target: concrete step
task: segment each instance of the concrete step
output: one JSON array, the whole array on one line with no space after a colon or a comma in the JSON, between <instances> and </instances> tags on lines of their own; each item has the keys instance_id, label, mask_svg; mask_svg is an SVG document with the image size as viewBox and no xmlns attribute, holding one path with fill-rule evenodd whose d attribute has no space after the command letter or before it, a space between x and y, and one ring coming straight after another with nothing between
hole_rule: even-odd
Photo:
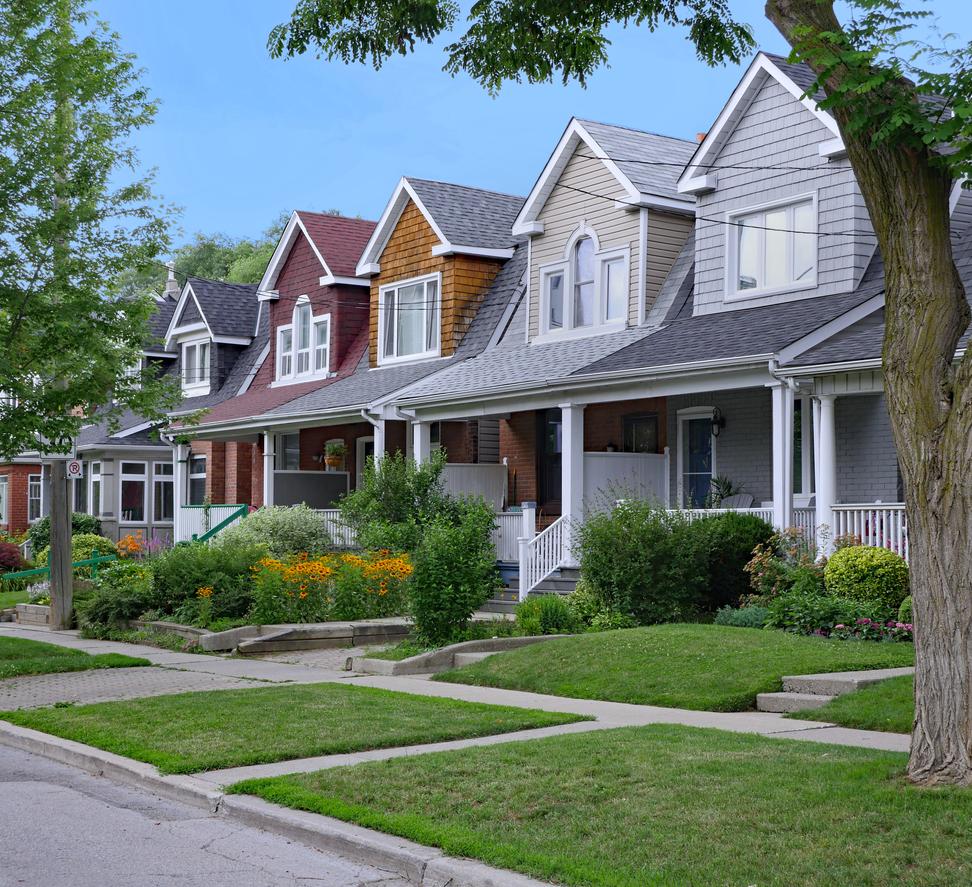
<instances>
[{"instance_id":1,"label":"concrete step","mask_svg":"<svg viewBox=\"0 0 972 887\"><path fill-rule=\"evenodd\" d=\"M479 609L479 612L499 614L514 614L518 600L504 600L493 598L484 603Z\"/></svg>"},{"instance_id":2,"label":"concrete step","mask_svg":"<svg viewBox=\"0 0 972 887\"><path fill-rule=\"evenodd\" d=\"M913 668L891 668L824 674L816 674L792 676L784 676L782 680L784 692L830 696L846 694L891 678L915 673Z\"/></svg>"},{"instance_id":3,"label":"concrete step","mask_svg":"<svg viewBox=\"0 0 972 887\"><path fill-rule=\"evenodd\" d=\"M758 693L756 705L757 710L767 712L786 713L819 708L832 700L835 696L788 692Z\"/></svg>"},{"instance_id":4,"label":"concrete step","mask_svg":"<svg viewBox=\"0 0 972 887\"><path fill-rule=\"evenodd\" d=\"M454 654L453 663L456 668L476 663L496 653L493 652L461 652Z\"/></svg>"}]
</instances>

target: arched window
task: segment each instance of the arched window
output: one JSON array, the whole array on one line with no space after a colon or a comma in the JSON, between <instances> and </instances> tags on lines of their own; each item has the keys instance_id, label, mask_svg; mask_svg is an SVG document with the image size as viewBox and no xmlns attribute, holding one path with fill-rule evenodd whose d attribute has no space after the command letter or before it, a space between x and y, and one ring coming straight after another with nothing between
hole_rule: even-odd
<instances>
[{"instance_id":1,"label":"arched window","mask_svg":"<svg viewBox=\"0 0 972 887\"><path fill-rule=\"evenodd\" d=\"M595 248L592 238L586 236L579 239L575 244L573 250L573 326L584 327L593 325L595 316L594 261Z\"/></svg>"}]
</instances>

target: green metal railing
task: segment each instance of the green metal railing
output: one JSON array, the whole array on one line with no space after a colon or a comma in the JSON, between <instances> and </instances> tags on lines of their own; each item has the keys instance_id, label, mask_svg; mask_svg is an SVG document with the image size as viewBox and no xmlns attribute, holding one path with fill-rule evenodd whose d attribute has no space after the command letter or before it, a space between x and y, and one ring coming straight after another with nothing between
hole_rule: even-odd
<instances>
[{"instance_id":1,"label":"green metal railing","mask_svg":"<svg viewBox=\"0 0 972 887\"><path fill-rule=\"evenodd\" d=\"M88 559L72 563L73 569L91 566L92 578L97 578L99 564L116 560L118 559L116 554L96 554ZM0 581L12 580L44 575L50 573L50 566L46 566L27 570L0 574Z\"/></svg>"},{"instance_id":2,"label":"green metal railing","mask_svg":"<svg viewBox=\"0 0 972 887\"><path fill-rule=\"evenodd\" d=\"M233 512L217 524L201 535L193 534L192 541L205 542L212 538L222 530L237 520L241 519L247 515L249 511L249 506L244 504L239 506L236 511Z\"/></svg>"}]
</instances>

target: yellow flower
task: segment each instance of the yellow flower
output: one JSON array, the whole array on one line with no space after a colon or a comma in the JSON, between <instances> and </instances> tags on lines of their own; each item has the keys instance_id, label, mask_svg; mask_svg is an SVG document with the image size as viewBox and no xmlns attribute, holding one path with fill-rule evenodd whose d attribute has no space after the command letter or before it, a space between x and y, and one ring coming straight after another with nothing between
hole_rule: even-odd
<instances>
[{"instance_id":1,"label":"yellow flower","mask_svg":"<svg viewBox=\"0 0 972 887\"><path fill-rule=\"evenodd\" d=\"M213 588L209 586L204 586L197 589L197 595L201 598L207 599L211 597L213 593Z\"/></svg>"}]
</instances>

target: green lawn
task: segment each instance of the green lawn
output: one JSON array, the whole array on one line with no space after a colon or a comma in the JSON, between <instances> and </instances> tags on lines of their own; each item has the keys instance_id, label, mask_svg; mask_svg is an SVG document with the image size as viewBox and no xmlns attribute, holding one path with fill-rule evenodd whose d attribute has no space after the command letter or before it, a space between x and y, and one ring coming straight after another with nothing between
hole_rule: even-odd
<instances>
[{"instance_id":1,"label":"green lawn","mask_svg":"<svg viewBox=\"0 0 972 887\"><path fill-rule=\"evenodd\" d=\"M4 590L4 585L0 582L0 609L5 609L14 607L17 603L27 603L29 595L26 589L14 590Z\"/></svg>"},{"instance_id":2,"label":"green lawn","mask_svg":"<svg viewBox=\"0 0 972 887\"><path fill-rule=\"evenodd\" d=\"M0 679L31 675L78 671L100 668L147 666L152 663L144 659L115 654L92 655L61 646L16 638L0 637Z\"/></svg>"},{"instance_id":3,"label":"green lawn","mask_svg":"<svg viewBox=\"0 0 972 887\"><path fill-rule=\"evenodd\" d=\"M554 640L495 655L473 665L438 675L437 680L506 688L564 696L703 710L730 711L752 709L757 693L778 691L785 675L914 665L914 652L912 644L841 641L789 634L780 631L693 624L675 624L608 632L592 633Z\"/></svg>"},{"instance_id":4,"label":"green lawn","mask_svg":"<svg viewBox=\"0 0 972 887\"><path fill-rule=\"evenodd\" d=\"M332 684L314 684L227 691L211 691L78 706L0 712L0 718L156 765L164 773L185 773L316 756L481 736L584 720L570 715L417 696L369 688Z\"/></svg>"},{"instance_id":5,"label":"green lawn","mask_svg":"<svg viewBox=\"0 0 972 887\"><path fill-rule=\"evenodd\" d=\"M658 725L602 731L404 758L240 784L233 788L284 805L337 817L500 866L566 884L641 887L648 885L854 885L860 887L894 885L967 885L972 883L972 843L968 839L972 791L915 789L902 781L906 755L676 726Z\"/></svg>"},{"instance_id":6,"label":"green lawn","mask_svg":"<svg viewBox=\"0 0 972 887\"><path fill-rule=\"evenodd\" d=\"M890 679L854 692L837 697L822 708L793 713L789 717L807 720L826 721L852 728L900 733L911 733L914 716L914 681L912 676L904 676Z\"/></svg>"}]
</instances>

